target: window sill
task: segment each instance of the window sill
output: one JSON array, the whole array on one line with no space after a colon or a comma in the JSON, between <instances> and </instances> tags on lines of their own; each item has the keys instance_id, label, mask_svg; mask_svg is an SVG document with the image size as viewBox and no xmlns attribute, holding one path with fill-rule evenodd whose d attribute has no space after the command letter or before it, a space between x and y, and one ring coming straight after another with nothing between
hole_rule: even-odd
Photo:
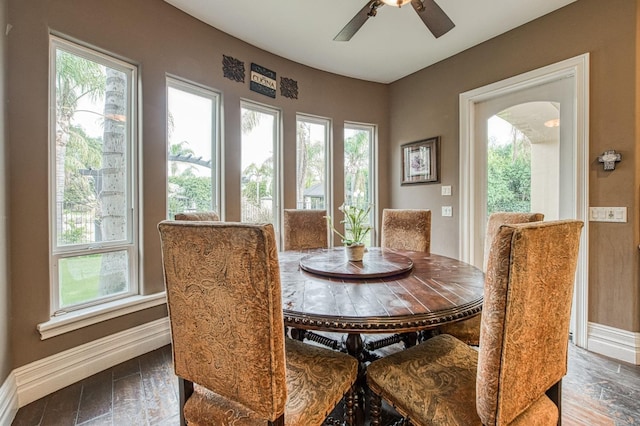
<instances>
[{"instance_id":1,"label":"window sill","mask_svg":"<svg viewBox=\"0 0 640 426\"><path fill-rule=\"evenodd\" d=\"M76 330L104 321L128 314L164 304L166 303L166 292L162 292L149 295L135 296L72 312L65 314L61 316L53 317L48 321L37 325L41 340L43 340Z\"/></svg>"}]
</instances>

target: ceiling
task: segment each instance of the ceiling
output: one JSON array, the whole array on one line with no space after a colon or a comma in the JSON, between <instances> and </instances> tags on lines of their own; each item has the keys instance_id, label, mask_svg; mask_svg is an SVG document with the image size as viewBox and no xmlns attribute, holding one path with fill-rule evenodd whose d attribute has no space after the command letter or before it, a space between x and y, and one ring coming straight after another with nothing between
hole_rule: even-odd
<instances>
[{"instance_id":1,"label":"ceiling","mask_svg":"<svg viewBox=\"0 0 640 426\"><path fill-rule=\"evenodd\" d=\"M409 3L401 8L386 6L379 8L377 16L370 18L349 42L332 41L334 37L369 0L262 0L258 1L236 0L164 0L179 9L220 30L257 47L291 60L314 68L342 75L375 82L388 83L392 82L564 6L577 0L547 0L525 1L503 0L435 0L456 25L454 29L435 40Z\"/></svg>"}]
</instances>

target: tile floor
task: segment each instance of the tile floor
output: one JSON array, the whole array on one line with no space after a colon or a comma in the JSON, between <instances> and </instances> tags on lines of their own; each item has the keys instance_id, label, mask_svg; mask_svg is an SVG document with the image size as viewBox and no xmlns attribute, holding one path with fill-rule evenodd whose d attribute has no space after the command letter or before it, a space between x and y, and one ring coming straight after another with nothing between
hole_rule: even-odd
<instances>
[{"instance_id":1,"label":"tile floor","mask_svg":"<svg viewBox=\"0 0 640 426\"><path fill-rule=\"evenodd\" d=\"M16 426L42 426L49 425L70 426L77 425L160 426L179 425L178 408L177 379L172 371L170 346L167 346L128 361L69 386L21 408L12 424ZM615 361L572 346L570 350L568 374L563 381L563 426L581 425L596 426L613 425L617 426L640 425L640 367ZM390 424L396 419L392 412L387 412L383 418L384 425Z\"/></svg>"}]
</instances>

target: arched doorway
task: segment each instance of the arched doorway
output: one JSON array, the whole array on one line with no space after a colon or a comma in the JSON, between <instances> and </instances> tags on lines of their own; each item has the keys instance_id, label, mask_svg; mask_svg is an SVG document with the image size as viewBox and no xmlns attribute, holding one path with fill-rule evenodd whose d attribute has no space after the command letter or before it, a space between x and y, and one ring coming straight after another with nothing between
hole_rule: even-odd
<instances>
[{"instance_id":1,"label":"arched doorway","mask_svg":"<svg viewBox=\"0 0 640 426\"><path fill-rule=\"evenodd\" d=\"M588 222L588 96L588 53L556 64L461 94L460 99L460 200L461 210L460 233L461 238L460 258L476 265L481 265L484 245L484 234L489 202L489 130L496 116L521 134L529 148L530 164L529 210L544 212L547 219L574 218ZM585 348L587 341L587 284L588 227L584 226L576 282L572 328L575 343Z\"/></svg>"}]
</instances>

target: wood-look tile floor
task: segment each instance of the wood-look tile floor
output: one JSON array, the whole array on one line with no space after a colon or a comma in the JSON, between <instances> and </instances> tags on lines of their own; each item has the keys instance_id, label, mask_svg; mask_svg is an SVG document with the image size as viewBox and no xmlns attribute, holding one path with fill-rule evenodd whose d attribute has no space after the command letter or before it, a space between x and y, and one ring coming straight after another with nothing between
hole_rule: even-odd
<instances>
[{"instance_id":1,"label":"wood-look tile floor","mask_svg":"<svg viewBox=\"0 0 640 426\"><path fill-rule=\"evenodd\" d=\"M172 370L170 346L167 346L128 361L69 386L21 408L12 424L16 426L57 425L63 426L84 425L150 426L179 425L177 379ZM640 425L640 367L615 361L571 346L569 353L569 371L563 382L563 403L562 422L564 426L583 425L613 425L617 426ZM383 419L387 424L393 420L394 415L388 412Z\"/></svg>"}]
</instances>

